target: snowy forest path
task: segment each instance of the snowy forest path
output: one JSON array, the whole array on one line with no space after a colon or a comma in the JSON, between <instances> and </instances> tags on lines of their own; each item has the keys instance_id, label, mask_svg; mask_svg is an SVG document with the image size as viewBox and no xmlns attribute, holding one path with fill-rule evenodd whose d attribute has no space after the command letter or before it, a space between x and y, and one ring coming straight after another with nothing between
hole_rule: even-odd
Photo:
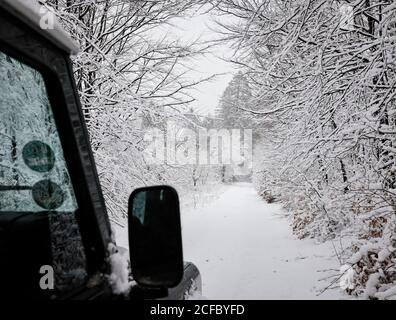
<instances>
[{"instance_id":1,"label":"snowy forest path","mask_svg":"<svg viewBox=\"0 0 396 320\"><path fill-rule=\"evenodd\" d=\"M284 211L279 204L268 204L258 196L252 184L244 183L237 183L229 186L216 201L201 209L182 214L184 260L194 262L201 271L203 286L203 296L209 299L337 299L342 298L342 294L338 288L327 290L323 293L319 294L329 283L329 279L319 280L337 275L340 266L330 243L318 244L311 240L300 240L293 236L291 227Z\"/></svg>"}]
</instances>

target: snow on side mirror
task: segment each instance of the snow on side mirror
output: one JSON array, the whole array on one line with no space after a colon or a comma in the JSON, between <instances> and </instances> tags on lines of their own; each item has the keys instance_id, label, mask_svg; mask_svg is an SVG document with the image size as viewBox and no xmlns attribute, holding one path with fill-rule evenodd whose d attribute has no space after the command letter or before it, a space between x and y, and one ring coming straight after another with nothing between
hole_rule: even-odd
<instances>
[{"instance_id":1,"label":"snow on side mirror","mask_svg":"<svg viewBox=\"0 0 396 320\"><path fill-rule=\"evenodd\" d=\"M177 286L183 278L183 264L182 243L179 202L177 191L171 187L167 186L157 186L138 189L133 192L130 197L128 215L130 256L132 272L134 280L140 285L144 287L157 288L169 288Z\"/></svg>"}]
</instances>

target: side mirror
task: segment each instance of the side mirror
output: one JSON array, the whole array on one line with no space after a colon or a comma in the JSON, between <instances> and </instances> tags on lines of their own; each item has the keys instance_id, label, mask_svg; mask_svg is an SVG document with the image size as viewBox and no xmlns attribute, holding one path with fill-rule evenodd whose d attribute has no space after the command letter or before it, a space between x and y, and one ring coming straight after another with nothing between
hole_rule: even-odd
<instances>
[{"instance_id":1,"label":"side mirror","mask_svg":"<svg viewBox=\"0 0 396 320\"><path fill-rule=\"evenodd\" d=\"M128 214L129 236L130 258L133 277L136 282L143 287L156 288L169 288L177 286L183 278L183 264L182 243L179 202L177 191L171 187L167 186L157 186L138 189L133 192L130 197Z\"/></svg>"}]
</instances>

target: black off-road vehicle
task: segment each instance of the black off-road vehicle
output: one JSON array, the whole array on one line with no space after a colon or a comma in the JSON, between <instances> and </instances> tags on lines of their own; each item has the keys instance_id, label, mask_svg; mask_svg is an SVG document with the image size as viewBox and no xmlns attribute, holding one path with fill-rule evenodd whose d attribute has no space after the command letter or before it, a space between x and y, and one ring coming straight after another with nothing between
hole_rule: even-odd
<instances>
[{"instance_id":1,"label":"black off-road vehicle","mask_svg":"<svg viewBox=\"0 0 396 320\"><path fill-rule=\"evenodd\" d=\"M113 239L104 201L74 80L70 55L79 50L58 26L47 29L39 27L42 16L40 8L35 8L30 0L0 0L0 294L1 298L86 299L109 299L125 297L117 281L122 281L122 267L121 254ZM132 194L129 203L129 235L131 268L133 276L132 288L126 297L132 299L183 299L188 291L194 289L199 291L201 286L199 272L193 264L183 262L181 240L181 232L178 195L171 187L161 186L135 190Z\"/></svg>"}]
</instances>

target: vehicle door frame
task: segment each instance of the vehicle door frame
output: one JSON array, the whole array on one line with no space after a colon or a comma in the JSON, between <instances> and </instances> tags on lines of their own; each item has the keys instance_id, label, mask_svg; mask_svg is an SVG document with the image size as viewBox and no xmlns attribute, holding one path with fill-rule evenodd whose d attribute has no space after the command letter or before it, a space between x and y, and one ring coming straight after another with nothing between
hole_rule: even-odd
<instances>
[{"instance_id":1,"label":"vehicle door frame","mask_svg":"<svg viewBox=\"0 0 396 320\"><path fill-rule=\"evenodd\" d=\"M45 37L37 26L25 21L8 11L0 4L0 51L36 69L43 75L55 121L59 134L70 176L79 208L80 213L77 217L87 260L87 271L90 276L109 273L109 266L107 262L108 254L108 246L112 242L110 225L90 144L89 137L76 87L69 53ZM86 298L87 292L82 287L80 292L75 295ZM90 296L101 295L92 289Z\"/></svg>"}]
</instances>

